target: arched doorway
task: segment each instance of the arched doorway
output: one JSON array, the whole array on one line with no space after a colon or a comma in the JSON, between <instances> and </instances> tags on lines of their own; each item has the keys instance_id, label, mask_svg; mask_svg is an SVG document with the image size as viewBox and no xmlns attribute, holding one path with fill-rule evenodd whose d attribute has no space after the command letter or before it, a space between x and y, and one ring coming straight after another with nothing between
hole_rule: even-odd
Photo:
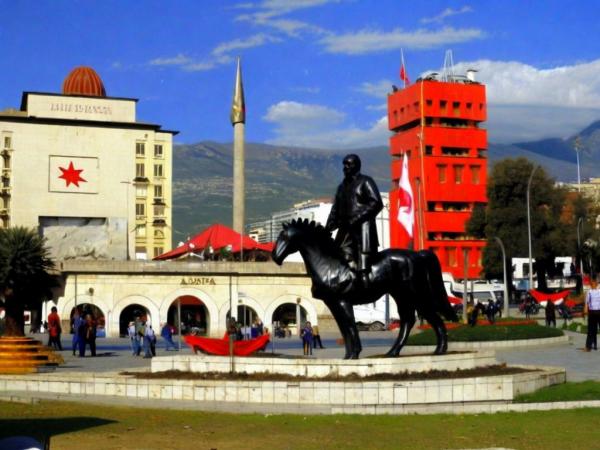
<instances>
[{"instance_id":1,"label":"arched doorway","mask_svg":"<svg viewBox=\"0 0 600 450\"><path fill-rule=\"evenodd\" d=\"M308 315L306 309L301 305L293 303L283 303L276 308L272 317L272 323L276 333L276 337L280 332L286 335L294 335L298 334L298 326L302 326L307 320ZM299 307L299 325L298 322L297 311L297 307Z\"/></svg>"},{"instance_id":2,"label":"arched doorway","mask_svg":"<svg viewBox=\"0 0 600 450\"><path fill-rule=\"evenodd\" d=\"M106 337L106 318L104 313L97 305L89 303L81 303L71 309L70 316L70 332L73 333L73 317L77 311L80 316L84 318L88 315L91 315L96 322L96 337Z\"/></svg>"},{"instance_id":3,"label":"arched doorway","mask_svg":"<svg viewBox=\"0 0 600 450\"><path fill-rule=\"evenodd\" d=\"M171 325L175 327L177 333L181 330L182 334L187 334L193 331L200 335L206 336L209 332L210 315L207 308L203 302L195 296L189 295L184 295L179 297L170 304L167 315L167 322ZM178 327L177 320L177 310L178 300L181 304L181 323Z\"/></svg>"},{"instance_id":4,"label":"arched doorway","mask_svg":"<svg viewBox=\"0 0 600 450\"><path fill-rule=\"evenodd\" d=\"M137 317L144 322L149 321L151 322L151 316L147 308L139 304L130 304L122 310L119 319L119 332L120 336L128 336L128 330L129 322L133 322ZM153 328L157 327L156 323Z\"/></svg>"},{"instance_id":5,"label":"arched doorway","mask_svg":"<svg viewBox=\"0 0 600 450\"><path fill-rule=\"evenodd\" d=\"M251 307L247 305L243 304L239 304L237 308L237 314L234 316L237 322L238 322L243 326L251 326L255 319L259 318L259 314ZM228 310L226 318L229 319L230 317L230 311Z\"/></svg>"}]
</instances>

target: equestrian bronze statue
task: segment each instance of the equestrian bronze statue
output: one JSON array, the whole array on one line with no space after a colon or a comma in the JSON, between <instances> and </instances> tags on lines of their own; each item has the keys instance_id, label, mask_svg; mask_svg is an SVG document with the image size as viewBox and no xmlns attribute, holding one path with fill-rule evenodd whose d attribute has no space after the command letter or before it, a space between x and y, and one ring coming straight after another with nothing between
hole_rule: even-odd
<instances>
[{"instance_id":1,"label":"equestrian bronze statue","mask_svg":"<svg viewBox=\"0 0 600 450\"><path fill-rule=\"evenodd\" d=\"M376 253L377 239L374 220L382 205L377 187L371 178L360 174L360 159L355 155L348 155L344 160L344 180L338 189L333 207L326 228L308 220L296 220L284 225L272 252L273 261L280 265L289 254L299 251L304 261L308 274L312 280L312 297L323 300L330 310L344 338L346 352L345 359L357 359L362 349L359 335L354 316L353 305L372 303L386 294L390 294L396 303L401 323L398 336L386 356L397 356L405 344L415 321L415 311L430 323L437 337L437 343L434 354L444 354L447 350L447 331L440 315L449 320L458 321L456 313L449 303L443 282L440 264L435 254L427 250L417 252L403 249L389 249ZM337 227L338 231L335 242L329 232Z\"/></svg>"}]
</instances>

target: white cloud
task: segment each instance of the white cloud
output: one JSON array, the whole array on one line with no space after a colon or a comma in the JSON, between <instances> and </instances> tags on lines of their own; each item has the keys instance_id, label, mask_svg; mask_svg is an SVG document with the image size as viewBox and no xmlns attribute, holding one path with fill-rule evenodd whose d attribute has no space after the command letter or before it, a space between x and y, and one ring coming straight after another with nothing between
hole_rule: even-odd
<instances>
[{"instance_id":1,"label":"white cloud","mask_svg":"<svg viewBox=\"0 0 600 450\"><path fill-rule=\"evenodd\" d=\"M455 65L455 73L464 73L468 67L478 70L477 79L486 85L489 119L486 126L489 130L489 140L495 142L512 142L550 137L565 137L577 132L593 121L600 119L600 79L597 75L600 71L600 59L594 61L565 66L543 69L515 61L498 61L482 60L462 63Z\"/></svg>"},{"instance_id":2,"label":"white cloud","mask_svg":"<svg viewBox=\"0 0 600 450\"><path fill-rule=\"evenodd\" d=\"M240 3L229 7L228 9L251 9L256 7L256 4L255 4L251 2L246 2L248 3Z\"/></svg>"},{"instance_id":3,"label":"white cloud","mask_svg":"<svg viewBox=\"0 0 600 450\"><path fill-rule=\"evenodd\" d=\"M173 57L169 57L155 58L149 62L150 65L161 66L174 65L178 66L187 64L191 62L191 59L183 54L181 53Z\"/></svg>"},{"instance_id":4,"label":"white cloud","mask_svg":"<svg viewBox=\"0 0 600 450\"><path fill-rule=\"evenodd\" d=\"M368 128L364 129L344 124L345 114L331 108L319 105L307 104L289 101L282 101L270 107L263 119L275 124L275 138L266 142L278 145L288 145L318 148L357 148L370 146L387 145L389 134L387 126L387 116L382 117Z\"/></svg>"},{"instance_id":5,"label":"white cloud","mask_svg":"<svg viewBox=\"0 0 600 450\"><path fill-rule=\"evenodd\" d=\"M399 28L390 31L366 30L351 32L343 34L331 34L322 38L320 42L324 47L326 52L353 55L373 53L394 50L398 50L402 48L413 49L427 49L469 41L485 37L484 31L474 28L467 28L457 29L450 27L446 27L434 31L423 29L412 31L405 31Z\"/></svg>"},{"instance_id":6,"label":"white cloud","mask_svg":"<svg viewBox=\"0 0 600 450\"><path fill-rule=\"evenodd\" d=\"M281 38L262 33L260 33L243 39L236 39L218 44L207 57L200 59L195 59L187 56L181 53L173 57L164 57L151 60L148 64L154 66L175 66L185 71L195 72L196 71L206 71L211 70L219 66L231 63L234 59L229 53L239 50L262 46L267 44L280 42Z\"/></svg>"},{"instance_id":7,"label":"white cloud","mask_svg":"<svg viewBox=\"0 0 600 450\"><path fill-rule=\"evenodd\" d=\"M387 95L392 92L392 88L393 82L388 79L384 79L374 82L364 82L359 86L354 89L357 91L363 93L370 96L378 98L383 99L387 98Z\"/></svg>"},{"instance_id":8,"label":"white cloud","mask_svg":"<svg viewBox=\"0 0 600 450\"><path fill-rule=\"evenodd\" d=\"M333 124L341 122L344 118L345 114L328 107L319 105L307 104L291 101L282 101L274 105L270 106L264 118L267 121L276 123L286 126L288 122L295 122L305 124L310 124L313 126L326 126L326 123Z\"/></svg>"},{"instance_id":9,"label":"white cloud","mask_svg":"<svg viewBox=\"0 0 600 450\"><path fill-rule=\"evenodd\" d=\"M281 42L281 39L264 33L260 33L243 39L236 39L228 42L224 42L215 47L212 51L212 54L218 56L226 54L236 50L257 47L270 43L274 43Z\"/></svg>"},{"instance_id":10,"label":"white cloud","mask_svg":"<svg viewBox=\"0 0 600 450\"><path fill-rule=\"evenodd\" d=\"M257 11L238 15L234 20L241 21L247 21L259 26L265 26L270 27L289 36L296 37L303 31L320 34L327 32L320 27L304 22L297 20L287 19L281 17L297 10L309 8L324 5L328 3L338 3L342 0L264 0L263 2L253 5Z\"/></svg>"},{"instance_id":11,"label":"white cloud","mask_svg":"<svg viewBox=\"0 0 600 450\"><path fill-rule=\"evenodd\" d=\"M468 6L464 6L459 9L447 8L437 15L432 17L427 18L423 18L420 22L425 24L430 23L439 23L443 22L447 18L453 16L471 12L474 10Z\"/></svg>"},{"instance_id":12,"label":"white cloud","mask_svg":"<svg viewBox=\"0 0 600 450\"><path fill-rule=\"evenodd\" d=\"M295 92L300 92L310 94L316 94L320 93L321 89L320 87L316 86L304 86L306 87L298 86L294 86L290 89Z\"/></svg>"},{"instance_id":13,"label":"white cloud","mask_svg":"<svg viewBox=\"0 0 600 450\"><path fill-rule=\"evenodd\" d=\"M482 60L462 63L455 65L455 72L465 72L467 68L474 68L479 71L477 75L478 79L488 86L488 102L499 104L540 105L567 107L600 107L600 59L594 61L567 66L563 66L547 69L539 69L530 65L513 61L498 61Z\"/></svg>"},{"instance_id":14,"label":"white cloud","mask_svg":"<svg viewBox=\"0 0 600 450\"><path fill-rule=\"evenodd\" d=\"M488 130L488 141L498 143L511 143L524 142L548 138L563 138L575 135L586 126L595 121L600 119L600 109L549 107L528 105L508 105L490 104L488 108L488 120L485 125Z\"/></svg>"}]
</instances>

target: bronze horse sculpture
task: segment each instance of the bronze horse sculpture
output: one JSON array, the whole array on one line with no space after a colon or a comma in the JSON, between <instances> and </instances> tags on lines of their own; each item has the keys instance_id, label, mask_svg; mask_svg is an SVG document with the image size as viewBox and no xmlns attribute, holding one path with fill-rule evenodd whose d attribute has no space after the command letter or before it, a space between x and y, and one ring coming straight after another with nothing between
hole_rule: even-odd
<instances>
[{"instance_id":1,"label":"bronze horse sculpture","mask_svg":"<svg viewBox=\"0 0 600 450\"><path fill-rule=\"evenodd\" d=\"M345 359L357 359L362 349L359 335L354 316L353 305L372 303L388 292L396 302L401 324L398 336L386 356L398 356L406 341L415 322L415 312L428 321L436 334L437 342L434 354L444 354L447 350L447 332L440 314L448 320L458 321L456 313L449 303L443 282L439 261L432 251L414 251L399 249L387 249L376 254L373 259L369 287L365 289L360 278L350 269L328 231L322 226L306 220L295 220L284 225L272 252L273 261L280 266L289 254L299 251L305 263L307 272L312 280L312 297L323 300L330 310L344 339L346 352Z\"/></svg>"}]
</instances>

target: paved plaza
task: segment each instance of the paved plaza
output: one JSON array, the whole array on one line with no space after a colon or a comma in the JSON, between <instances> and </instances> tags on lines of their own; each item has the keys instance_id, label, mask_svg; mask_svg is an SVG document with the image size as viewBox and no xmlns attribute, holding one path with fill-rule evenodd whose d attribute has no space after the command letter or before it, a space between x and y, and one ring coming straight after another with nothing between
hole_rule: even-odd
<instances>
[{"instance_id":1,"label":"paved plaza","mask_svg":"<svg viewBox=\"0 0 600 450\"><path fill-rule=\"evenodd\" d=\"M568 343L551 345L520 347L495 350L498 361L513 364L522 364L566 367L568 381L600 380L600 352L583 353L585 334L567 332L570 339ZM149 369L151 360L133 356L131 350L128 338L97 338L97 357L89 357L89 350L84 358L72 356L70 336L65 336L62 340L64 350L60 352L66 363L58 367L56 371L89 372L107 372ZM364 349L360 356L366 357L385 353L392 344L398 331L385 331L383 332L362 332L361 337ZM339 344L340 335L336 333L323 333L322 338L325 349L315 349L312 357L333 358L342 358L345 352L343 345ZM296 335L289 338L276 338L274 344L276 353L297 356L302 356L302 342ZM174 351L165 352L162 338L158 337L157 356L173 355ZM411 354L423 352L419 347L406 347L401 354ZM191 349L182 342L181 354L192 354ZM37 339L47 342L47 335L33 335ZM273 347L270 343L266 351L273 351Z\"/></svg>"}]
</instances>

